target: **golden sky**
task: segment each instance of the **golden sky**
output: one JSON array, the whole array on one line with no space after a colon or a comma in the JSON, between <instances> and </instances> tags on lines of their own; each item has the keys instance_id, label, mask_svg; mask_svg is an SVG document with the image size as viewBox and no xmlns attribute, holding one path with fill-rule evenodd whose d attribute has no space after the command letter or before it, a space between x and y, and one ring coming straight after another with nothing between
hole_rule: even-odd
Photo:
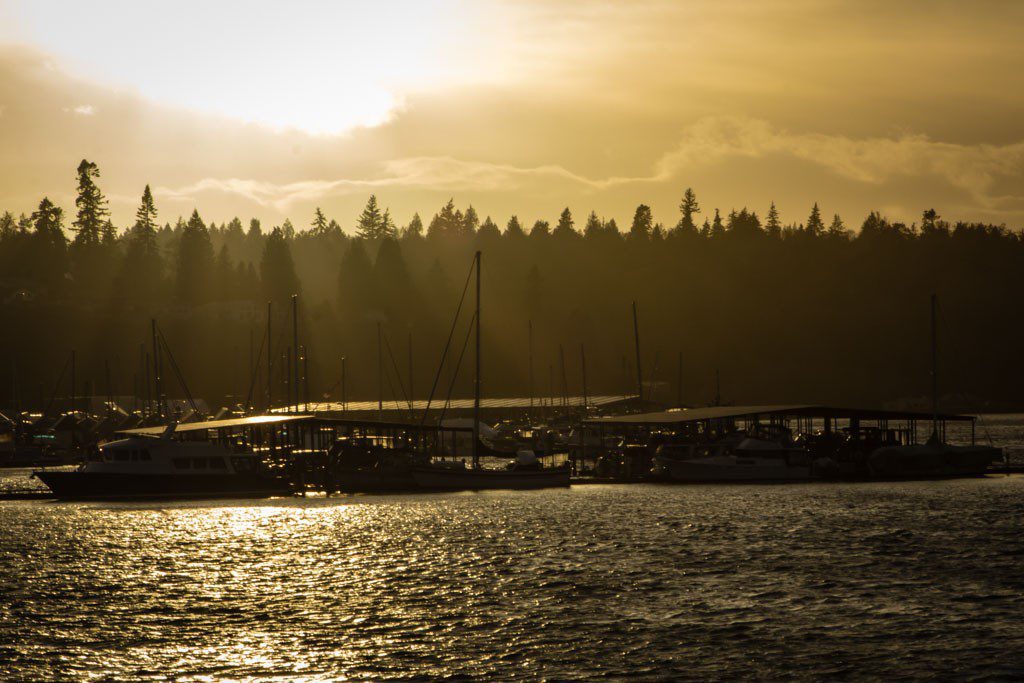
<instances>
[{"instance_id":1,"label":"golden sky","mask_svg":"<svg viewBox=\"0 0 1024 683\"><path fill-rule=\"evenodd\" d=\"M417 210L427 220L450 196L503 224L515 212L525 224L571 207L580 225L590 209L627 225L637 203L651 204L657 221L675 224L679 195L692 185L706 213L748 206L763 214L774 199L785 221L804 221L813 202L856 226L871 209L908 222L933 205L944 217L1024 225L1024 3L1008 0L758 0L504 1L422 0L405 2L113 1L0 0L0 209L29 212L44 194L72 210L75 166L82 157L98 162L117 224L128 224L145 183L151 183L163 221L197 208L208 221L256 216L273 225L288 217L301 229L317 204L349 230L370 192L403 224Z\"/></svg>"}]
</instances>

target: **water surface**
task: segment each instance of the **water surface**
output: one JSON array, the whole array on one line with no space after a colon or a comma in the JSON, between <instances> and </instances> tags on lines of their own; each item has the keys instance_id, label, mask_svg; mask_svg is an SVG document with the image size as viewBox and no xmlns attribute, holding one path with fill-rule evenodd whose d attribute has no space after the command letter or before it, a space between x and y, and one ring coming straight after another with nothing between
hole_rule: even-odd
<instances>
[{"instance_id":1,"label":"water surface","mask_svg":"<svg viewBox=\"0 0 1024 683\"><path fill-rule=\"evenodd\" d=\"M119 504L0 501L0 672L8 679L302 679L484 677L503 679L777 677L1012 676L1024 673L1024 476L938 482L721 486L619 485L579 486L566 490L199 503Z\"/></svg>"}]
</instances>

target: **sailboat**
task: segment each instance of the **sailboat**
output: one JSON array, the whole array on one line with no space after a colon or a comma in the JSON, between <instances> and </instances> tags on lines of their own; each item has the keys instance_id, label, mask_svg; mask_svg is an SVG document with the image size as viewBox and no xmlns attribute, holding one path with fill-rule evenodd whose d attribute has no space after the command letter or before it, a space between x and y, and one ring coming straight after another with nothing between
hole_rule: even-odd
<instances>
[{"instance_id":1,"label":"sailboat","mask_svg":"<svg viewBox=\"0 0 1024 683\"><path fill-rule=\"evenodd\" d=\"M547 467L540 463L532 452L524 451L518 453L515 461L502 469L482 467L480 461L480 423L481 375L481 295L481 251L475 253L476 294L475 331L475 365L472 444L472 464L469 468L461 461L441 461L413 467L411 475L420 489L447 490L530 489L565 486L570 485L570 471L567 465L559 467Z\"/></svg>"},{"instance_id":2,"label":"sailboat","mask_svg":"<svg viewBox=\"0 0 1024 683\"><path fill-rule=\"evenodd\" d=\"M996 447L975 445L959 446L946 443L939 431L937 345L937 296L931 295L931 345L932 433L925 444L919 444L884 446L873 451L867 457L868 471L873 478L890 479L942 478L980 476L986 473L990 464L1002 458L1002 450Z\"/></svg>"}]
</instances>

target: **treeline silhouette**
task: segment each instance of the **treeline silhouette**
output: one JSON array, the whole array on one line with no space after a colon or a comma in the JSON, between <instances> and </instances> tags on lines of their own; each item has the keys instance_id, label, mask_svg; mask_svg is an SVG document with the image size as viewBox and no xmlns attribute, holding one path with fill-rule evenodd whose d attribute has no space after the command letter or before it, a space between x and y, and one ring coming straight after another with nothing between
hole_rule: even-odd
<instances>
[{"instance_id":1,"label":"treeline silhouette","mask_svg":"<svg viewBox=\"0 0 1024 683\"><path fill-rule=\"evenodd\" d=\"M300 344L308 350L310 399L342 398L341 361L345 357L347 399L427 397L475 249L484 252L483 290L484 384L487 396L580 394L584 354L589 393L633 393L636 388L631 303L638 302L643 370L650 397L669 403L706 404L714 398L719 370L722 397L736 403L807 402L869 404L926 394L929 386L929 294L940 295L940 380L948 407L982 409L1017 405L1024 327L1018 310L1024 284L1024 239L1004 226L945 221L931 208L911 226L872 212L854 232L837 215L827 221L815 203L804 221L784 223L773 204L762 217L754 210L703 209L692 189L682 195L678 215L658 223L647 205L638 206L628 226L592 213L579 220L567 207L552 225L542 219L527 228L513 215L503 225L449 201L425 223L418 214L400 228L373 195L356 221L343 226L317 209L307 225L264 226L257 218L206 224L199 213L161 222L156 199L145 186L134 223L123 230L111 223L96 164L83 160L77 170L78 189L73 215L44 197L31 215L0 215L1 406L39 409L71 388L58 380L70 349L78 350L78 394L142 394L152 318L157 320L194 395L218 405L282 403L289 371L281 356L292 343L290 296L299 294ZM459 396L471 396L470 365L451 375L466 332L464 315L439 385ZM267 382L266 302L272 302L273 375ZM182 396L178 382L165 370L166 394ZM383 335L378 359L378 322Z\"/></svg>"}]
</instances>

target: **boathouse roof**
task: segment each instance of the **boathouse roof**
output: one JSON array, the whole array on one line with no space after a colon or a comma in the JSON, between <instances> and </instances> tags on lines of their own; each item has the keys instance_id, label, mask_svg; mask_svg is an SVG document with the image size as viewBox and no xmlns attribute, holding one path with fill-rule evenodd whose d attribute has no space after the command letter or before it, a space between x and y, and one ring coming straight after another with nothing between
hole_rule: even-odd
<instances>
[{"instance_id":1,"label":"boathouse roof","mask_svg":"<svg viewBox=\"0 0 1024 683\"><path fill-rule=\"evenodd\" d=\"M638 401L638 397L634 394L620 395L554 396L481 398L480 406L481 410L515 410L553 408L578 408L586 406L599 408ZM423 413L427 407L427 400L404 401L388 400L380 402L374 401L322 402L303 403L298 406L300 411L310 413L341 413L345 414L366 413ZM466 411L473 409L473 399L453 399L446 401L442 398L430 401L430 411ZM274 413L286 413L295 408L291 406L272 409Z\"/></svg>"},{"instance_id":2,"label":"boathouse roof","mask_svg":"<svg viewBox=\"0 0 1024 683\"><path fill-rule=\"evenodd\" d=\"M713 420L729 419L785 417L811 417L872 420L931 420L932 413L810 405L755 405L751 406L717 406L600 417L588 419L586 423L592 425L612 424L623 425L672 425ZM970 421L976 418L969 415L939 414L938 419L948 421Z\"/></svg>"},{"instance_id":3,"label":"boathouse roof","mask_svg":"<svg viewBox=\"0 0 1024 683\"><path fill-rule=\"evenodd\" d=\"M293 414L289 415L263 415L216 420L210 420L175 424L173 434L195 431L214 429L228 429L253 426L274 425L290 422L313 419L313 415L303 414ZM164 434L168 428L165 424L160 426L123 430L118 433L140 436L158 436Z\"/></svg>"},{"instance_id":4,"label":"boathouse roof","mask_svg":"<svg viewBox=\"0 0 1024 683\"><path fill-rule=\"evenodd\" d=\"M172 433L176 434L207 430L226 430L249 427L273 426L293 422L315 422L322 425L333 425L374 429L391 429L409 431L419 431L472 432L472 427L438 426L434 424L425 424L365 419L352 419L316 416L311 414L270 414L228 419L200 421L176 424ZM161 436L167 431L167 425L121 430L117 433L134 436Z\"/></svg>"}]
</instances>

